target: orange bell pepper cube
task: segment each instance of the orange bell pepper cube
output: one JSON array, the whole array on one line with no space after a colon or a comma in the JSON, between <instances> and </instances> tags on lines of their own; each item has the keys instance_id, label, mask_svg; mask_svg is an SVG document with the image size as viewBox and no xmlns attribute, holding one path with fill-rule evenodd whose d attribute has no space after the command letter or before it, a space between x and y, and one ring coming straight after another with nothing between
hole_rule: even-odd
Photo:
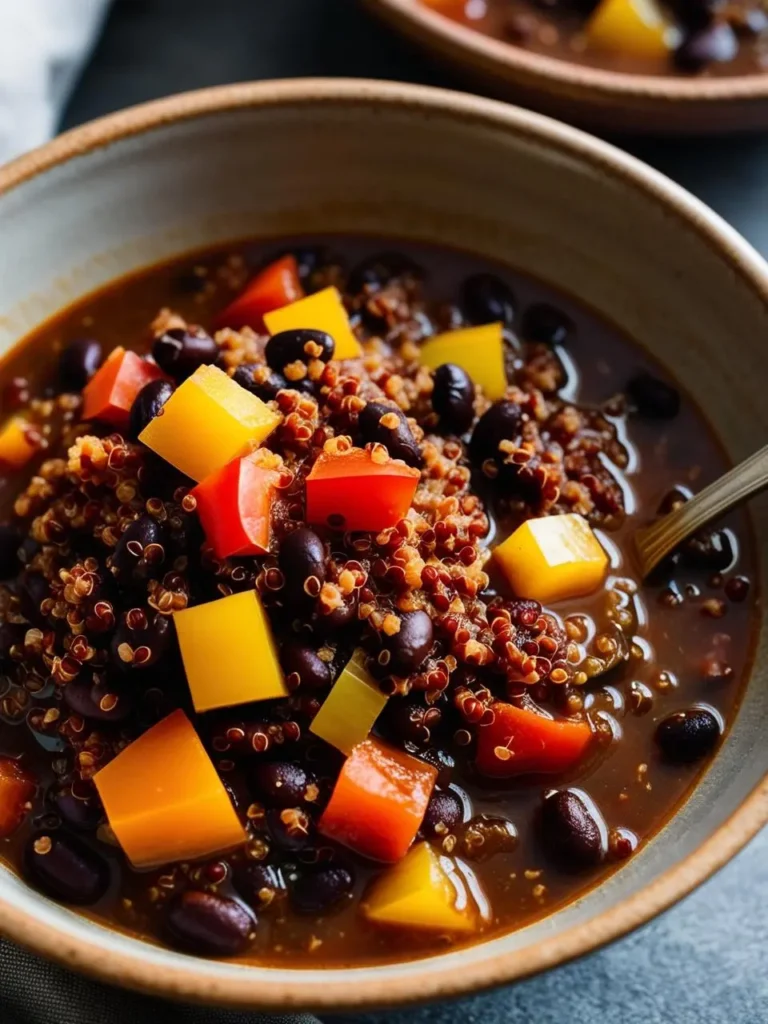
<instances>
[{"instance_id":1,"label":"orange bell pepper cube","mask_svg":"<svg viewBox=\"0 0 768 1024\"><path fill-rule=\"evenodd\" d=\"M254 454L233 461L204 479L191 492L197 503L197 511L208 541L217 559L224 559L228 557L268 554L271 530L271 513L278 476L273 470L262 468L254 463Z\"/></svg>"},{"instance_id":2,"label":"orange bell pepper cube","mask_svg":"<svg viewBox=\"0 0 768 1024\"><path fill-rule=\"evenodd\" d=\"M246 326L258 331L264 331L264 315L276 309L289 304L303 297L304 293L299 276L297 261L293 255L288 254L271 263L254 277L239 296L218 315L215 322L216 329L228 327L237 330Z\"/></svg>"},{"instance_id":3,"label":"orange bell pepper cube","mask_svg":"<svg viewBox=\"0 0 768 1024\"><path fill-rule=\"evenodd\" d=\"M395 862L405 856L421 824L436 780L437 769L408 754L385 745L375 738L369 738L355 748L344 764L328 804L320 819L319 826L321 833L362 855L382 862Z\"/></svg>"},{"instance_id":4,"label":"orange bell pepper cube","mask_svg":"<svg viewBox=\"0 0 768 1024\"><path fill-rule=\"evenodd\" d=\"M321 452L306 479L306 513L308 522L344 530L379 531L394 525L407 514L412 502L420 476L419 470L408 466L404 462L386 457L380 459L366 450L354 448L342 453Z\"/></svg>"},{"instance_id":5,"label":"orange bell pepper cube","mask_svg":"<svg viewBox=\"0 0 768 1024\"><path fill-rule=\"evenodd\" d=\"M21 417L13 417L0 432L0 466L6 466L12 469L20 469L36 454L39 449L29 423Z\"/></svg>"},{"instance_id":6,"label":"orange bell pepper cube","mask_svg":"<svg viewBox=\"0 0 768 1024\"><path fill-rule=\"evenodd\" d=\"M99 420L121 431L127 427L131 407L137 395L146 384L164 376L161 370L154 364L143 359L133 352L117 346L83 390L83 418L89 420Z\"/></svg>"},{"instance_id":7,"label":"orange bell pepper cube","mask_svg":"<svg viewBox=\"0 0 768 1024\"><path fill-rule=\"evenodd\" d=\"M551 774L564 772L574 767L584 756L594 736L588 723L584 721L554 720L534 712L501 702L492 705L495 716L493 723L478 728L476 767L481 774L489 777L506 778L525 773Z\"/></svg>"},{"instance_id":8,"label":"orange bell pepper cube","mask_svg":"<svg viewBox=\"0 0 768 1024\"><path fill-rule=\"evenodd\" d=\"M37 788L37 782L33 775L13 758L0 756L0 839L8 838L21 823L30 808L30 802Z\"/></svg>"},{"instance_id":9,"label":"orange bell pepper cube","mask_svg":"<svg viewBox=\"0 0 768 1024\"><path fill-rule=\"evenodd\" d=\"M196 859L224 852L243 844L248 839L227 792L195 730L183 711L177 710L150 729L122 751L93 777L111 827L133 867L144 869L172 862Z\"/></svg>"}]
</instances>

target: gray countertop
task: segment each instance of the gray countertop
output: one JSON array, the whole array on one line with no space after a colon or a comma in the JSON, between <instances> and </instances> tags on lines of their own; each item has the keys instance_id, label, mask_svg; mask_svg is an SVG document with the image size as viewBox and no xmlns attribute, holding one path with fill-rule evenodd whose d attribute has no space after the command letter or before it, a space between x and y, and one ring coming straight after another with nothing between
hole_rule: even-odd
<instances>
[{"instance_id":1,"label":"gray countertop","mask_svg":"<svg viewBox=\"0 0 768 1024\"><path fill-rule=\"evenodd\" d=\"M759 1024L768 1020L768 981L763 958L768 940L768 835L763 834L722 872L684 902L635 934L581 961L504 990L456 1004L353 1018L372 1024L567 1024L574 1022L613 1024ZM69 105L63 126L70 126L121 107L182 90L241 80L302 75L361 76L399 79L462 88L460 82L370 20L353 0L117 0L107 22L103 38ZM707 140L614 140L691 190L726 218L768 256L768 135L760 137Z\"/></svg>"}]
</instances>

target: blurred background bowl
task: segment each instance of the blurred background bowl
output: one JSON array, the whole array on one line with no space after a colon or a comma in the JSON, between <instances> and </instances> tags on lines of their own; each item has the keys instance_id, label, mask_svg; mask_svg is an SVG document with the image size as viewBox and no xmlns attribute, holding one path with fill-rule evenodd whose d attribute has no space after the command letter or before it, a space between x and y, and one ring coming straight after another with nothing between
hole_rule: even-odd
<instances>
[{"instance_id":1,"label":"blurred background bowl","mask_svg":"<svg viewBox=\"0 0 768 1024\"><path fill-rule=\"evenodd\" d=\"M468 82L501 97L588 128L640 133L697 134L755 131L768 127L768 74L736 75L712 78L677 75L641 75L606 70L539 54L508 42L495 39L447 17L416 0L364 0L368 7L387 23L464 75Z\"/></svg>"},{"instance_id":2,"label":"blurred background bowl","mask_svg":"<svg viewBox=\"0 0 768 1024\"><path fill-rule=\"evenodd\" d=\"M225 87L172 97L91 123L0 169L0 353L55 311L115 278L189 250L242 237L331 232L363 233L432 242L464 249L533 274L599 311L663 362L705 410L732 459L741 459L768 435L764 344L768 331L768 266L712 212L659 174L603 143L540 116L485 99L417 86L365 81L304 79ZM595 948L651 918L724 864L768 818L766 719L768 712L768 625L764 611L756 642L755 668L736 721L702 783L671 822L620 871L576 902L518 932L436 957L394 965L312 970L265 968L196 959L111 930L35 893L7 870L0 870L0 928L6 936L52 959L111 982L183 999L245 1007L348 1009L447 997L528 975ZM766 536L768 513L764 500L750 509L757 536ZM768 545L760 551L759 584L767 577Z\"/></svg>"}]
</instances>

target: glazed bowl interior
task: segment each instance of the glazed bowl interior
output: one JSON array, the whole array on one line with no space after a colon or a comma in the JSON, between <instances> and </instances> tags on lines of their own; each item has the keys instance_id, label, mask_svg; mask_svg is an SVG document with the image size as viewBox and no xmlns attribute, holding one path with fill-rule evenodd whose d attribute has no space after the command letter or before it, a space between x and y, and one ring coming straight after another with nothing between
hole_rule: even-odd
<instances>
[{"instance_id":1,"label":"glazed bowl interior","mask_svg":"<svg viewBox=\"0 0 768 1024\"><path fill-rule=\"evenodd\" d=\"M367 6L383 20L496 95L588 127L623 132L703 134L762 129L768 125L768 74L756 73L710 77L679 74L653 75L610 70L549 56L489 36L445 16L420 0L366 0Z\"/></svg>"},{"instance_id":2,"label":"glazed bowl interior","mask_svg":"<svg viewBox=\"0 0 768 1024\"><path fill-rule=\"evenodd\" d=\"M70 134L0 172L0 351L5 350L44 318L115 277L194 248L246 236L354 232L441 243L499 260L551 283L600 311L670 368L704 409L732 459L739 460L768 439L764 341L768 333L768 269L748 246L700 204L645 167L580 133L526 112L459 94L384 83L307 80L223 88L138 108ZM4 870L0 872L0 927L12 938L75 967L117 982L163 993L235 1005L345 1007L445 996L533 972L593 947L641 922L686 892L738 849L764 821L766 804L759 787L768 767L764 725L768 711L768 626L758 627L756 665L739 715L711 769L677 816L616 875L580 900L518 932L457 952L399 965L298 971L202 961L119 934L45 899ZM756 535L765 536L766 503L755 502L750 510ZM761 582L768 568L768 546L759 553Z\"/></svg>"}]
</instances>

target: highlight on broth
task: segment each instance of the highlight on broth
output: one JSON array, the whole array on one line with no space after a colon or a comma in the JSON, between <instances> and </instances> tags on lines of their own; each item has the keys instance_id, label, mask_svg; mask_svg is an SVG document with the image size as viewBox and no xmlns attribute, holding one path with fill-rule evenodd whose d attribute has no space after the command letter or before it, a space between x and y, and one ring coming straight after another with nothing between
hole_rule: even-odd
<instances>
[{"instance_id":1,"label":"highlight on broth","mask_svg":"<svg viewBox=\"0 0 768 1024\"><path fill-rule=\"evenodd\" d=\"M635 577L629 539L637 525L671 509L726 468L698 410L638 349L576 303L523 276L461 253L363 239L332 238L227 246L143 271L85 299L26 338L0 366L4 416L0 433L0 855L34 887L120 929L193 953L288 965L398 961L515 929L581 895L636 853L688 793L735 712L750 650L752 555L741 513L687 542L646 585Z\"/></svg>"}]
</instances>

